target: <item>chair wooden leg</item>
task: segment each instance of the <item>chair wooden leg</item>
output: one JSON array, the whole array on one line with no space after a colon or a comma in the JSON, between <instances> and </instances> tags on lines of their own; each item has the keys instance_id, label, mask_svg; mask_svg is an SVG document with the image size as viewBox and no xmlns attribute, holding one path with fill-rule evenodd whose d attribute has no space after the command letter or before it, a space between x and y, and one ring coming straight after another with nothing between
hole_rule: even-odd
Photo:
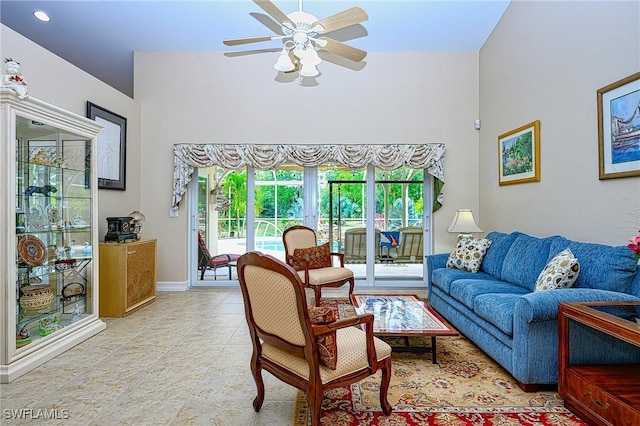
<instances>
[{"instance_id":1,"label":"chair wooden leg","mask_svg":"<svg viewBox=\"0 0 640 426\"><path fill-rule=\"evenodd\" d=\"M200 280L204 280L205 270L206 272L206 267L202 267L204 268L201 268L201 272L202 270Z\"/></svg>"},{"instance_id":2,"label":"chair wooden leg","mask_svg":"<svg viewBox=\"0 0 640 426\"><path fill-rule=\"evenodd\" d=\"M386 415L390 415L392 411L392 408L388 401L387 396L388 391L390 383L391 373L391 357L385 358L384 364L382 370L382 376L380 392L380 404L384 414Z\"/></svg>"},{"instance_id":3,"label":"chair wooden leg","mask_svg":"<svg viewBox=\"0 0 640 426\"><path fill-rule=\"evenodd\" d=\"M254 411L258 412L260 411L262 404L264 400L264 394L265 392L263 379L261 373L261 368L256 361L252 360L251 367L253 377L256 384L257 390L257 395L253 402Z\"/></svg>"},{"instance_id":4,"label":"chair wooden leg","mask_svg":"<svg viewBox=\"0 0 640 426\"><path fill-rule=\"evenodd\" d=\"M355 278L353 277L349 279L349 291L348 298L349 296L349 301L352 301L352 297L354 289L355 282Z\"/></svg>"},{"instance_id":5,"label":"chair wooden leg","mask_svg":"<svg viewBox=\"0 0 640 426\"><path fill-rule=\"evenodd\" d=\"M320 306L321 292L322 289L321 286L313 286L315 301L315 305L316 307Z\"/></svg>"},{"instance_id":6,"label":"chair wooden leg","mask_svg":"<svg viewBox=\"0 0 640 426\"><path fill-rule=\"evenodd\" d=\"M322 404L323 396L322 391L314 391L309 388L307 391L307 398L309 407L309 411L311 418L311 426L320 426L321 404Z\"/></svg>"}]
</instances>

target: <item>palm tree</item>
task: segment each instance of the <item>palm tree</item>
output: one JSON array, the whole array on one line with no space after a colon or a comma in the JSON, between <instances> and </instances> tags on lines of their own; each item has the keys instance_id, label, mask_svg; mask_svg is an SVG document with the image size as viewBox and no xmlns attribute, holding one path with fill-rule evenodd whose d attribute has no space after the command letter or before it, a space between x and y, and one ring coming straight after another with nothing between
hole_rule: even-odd
<instances>
[{"instance_id":1,"label":"palm tree","mask_svg":"<svg viewBox=\"0 0 640 426\"><path fill-rule=\"evenodd\" d=\"M236 172L230 173L226 176L222 186L224 193L228 193L231 195L230 204L230 214L234 214L236 221L236 229L239 235L244 226L240 226L240 218L245 216L247 204L246 173L244 170L240 172Z\"/></svg>"}]
</instances>

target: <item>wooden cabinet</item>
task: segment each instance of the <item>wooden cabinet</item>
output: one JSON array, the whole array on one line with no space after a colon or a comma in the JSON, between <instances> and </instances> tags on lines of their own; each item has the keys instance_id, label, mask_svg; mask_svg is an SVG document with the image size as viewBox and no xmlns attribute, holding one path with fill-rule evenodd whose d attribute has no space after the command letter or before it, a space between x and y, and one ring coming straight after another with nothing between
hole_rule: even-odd
<instances>
[{"instance_id":1,"label":"wooden cabinet","mask_svg":"<svg viewBox=\"0 0 640 426\"><path fill-rule=\"evenodd\" d=\"M156 239L119 243L100 243L99 247L100 253L99 259L100 281L101 285L99 303L101 317L119 317L126 316L138 309L154 301L156 297Z\"/></svg>"},{"instance_id":2,"label":"wooden cabinet","mask_svg":"<svg viewBox=\"0 0 640 426\"><path fill-rule=\"evenodd\" d=\"M15 93L3 88L0 92L0 172L2 179L0 218L0 288L0 383L7 383L103 330L106 325L98 318L98 281L96 264L97 228L97 213L96 140L101 127L95 122L32 97L20 100Z\"/></svg>"},{"instance_id":3,"label":"wooden cabinet","mask_svg":"<svg viewBox=\"0 0 640 426\"><path fill-rule=\"evenodd\" d=\"M559 310L559 394L564 399L566 407L591 425L630 426L640 425L640 358L636 364L585 365L581 364L575 365L570 363L571 356L570 337L571 323L578 323L589 328L612 336L631 345L640 346L640 324L635 322L640 316L640 302L583 302L561 304Z\"/></svg>"}]
</instances>

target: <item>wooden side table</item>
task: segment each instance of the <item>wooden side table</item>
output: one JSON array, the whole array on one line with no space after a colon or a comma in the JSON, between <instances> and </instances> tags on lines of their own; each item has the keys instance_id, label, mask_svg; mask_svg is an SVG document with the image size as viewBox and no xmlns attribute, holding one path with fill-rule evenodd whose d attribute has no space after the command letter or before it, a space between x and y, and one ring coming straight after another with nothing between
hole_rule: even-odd
<instances>
[{"instance_id":1,"label":"wooden side table","mask_svg":"<svg viewBox=\"0 0 640 426\"><path fill-rule=\"evenodd\" d=\"M559 330L559 394L564 399L566 407L591 425L629 426L640 425L640 358L637 364L575 365L570 364L570 322L577 322L640 348L640 325L636 323L636 318L640 316L640 302L579 302L579 303L562 303L559 308L558 324Z\"/></svg>"}]
</instances>

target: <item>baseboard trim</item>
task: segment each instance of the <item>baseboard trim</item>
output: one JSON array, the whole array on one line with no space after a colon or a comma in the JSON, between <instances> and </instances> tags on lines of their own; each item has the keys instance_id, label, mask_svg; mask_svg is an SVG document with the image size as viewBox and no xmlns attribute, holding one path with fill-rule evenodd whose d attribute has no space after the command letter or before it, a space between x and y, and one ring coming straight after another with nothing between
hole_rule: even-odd
<instances>
[{"instance_id":1,"label":"baseboard trim","mask_svg":"<svg viewBox=\"0 0 640 426\"><path fill-rule=\"evenodd\" d=\"M166 292L186 291L190 288L188 280L184 282L157 282L157 292Z\"/></svg>"}]
</instances>

